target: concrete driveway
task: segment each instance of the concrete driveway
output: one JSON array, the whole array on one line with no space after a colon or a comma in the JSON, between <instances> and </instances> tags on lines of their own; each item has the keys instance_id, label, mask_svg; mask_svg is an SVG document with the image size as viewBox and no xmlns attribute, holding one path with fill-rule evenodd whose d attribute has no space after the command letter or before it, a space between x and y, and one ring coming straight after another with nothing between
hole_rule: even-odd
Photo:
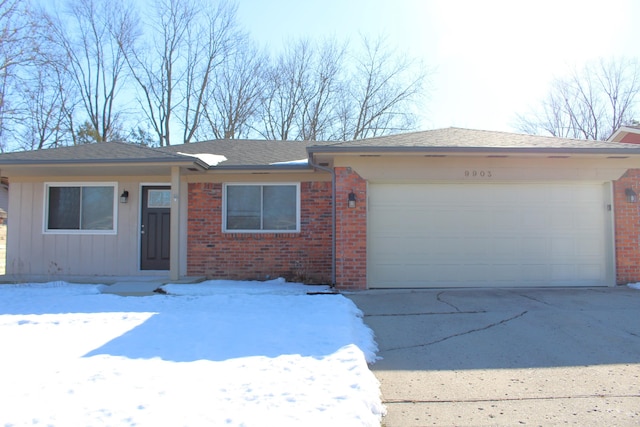
<instances>
[{"instance_id":1,"label":"concrete driveway","mask_svg":"<svg viewBox=\"0 0 640 427\"><path fill-rule=\"evenodd\" d=\"M365 314L365 322L374 330L382 359L370 367L381 383L382 397L389 414L382 420L385 427L442 425L597 425L640 425L640 291L624 287L609 288L434 290L365 291L348 295Z\"/></svg>"}]
</instances>

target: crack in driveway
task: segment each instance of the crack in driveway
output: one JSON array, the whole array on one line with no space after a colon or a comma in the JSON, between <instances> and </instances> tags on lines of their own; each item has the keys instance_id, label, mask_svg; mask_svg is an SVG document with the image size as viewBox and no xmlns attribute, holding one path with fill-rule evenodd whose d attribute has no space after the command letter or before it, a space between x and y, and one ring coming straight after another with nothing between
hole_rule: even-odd
<instances>
[{"instance_id":1,"label":"crack in driveway","mask_svg":"<svg viewBox=\"0 0 640 427\"><path fill-rule=\"evenodd\" d=\"M528 309L518 314L498 322L492 323L483 327L473 329L448 336L442 338L434 341L422 344L418 344L409 346L398 347L386 349L383 351L394 351L407 349L414 348L425 347L440 343L448 340L453 338L477 332L486 330L509 322L519 318L523 316L528 313Z\"/></svg>"},{"instance_id":2,"label":"crack in driveway","mask_svg":"<svg viewBox=\"0 0 640 427\"><path fill-rule=\"evenodd\" d=\"M553 305L545 301L543 301L532 296L518 292L515 292L515 294L521 297L526 298L545 305L553 307Z\"/></svg>"},{"instance_id":3,"label":"crack in driveway","mask_svg":"<svg viewBox=\"0 0 640 427\"><path fill-rule=\"evenodd\" d=\"M441 291L443 292L439 292L436 296L436 299L440 302L445 304L453 308L458 312L462 311L455 305L449 302L442 299L441 296L445 291Z\"/></svg>"},{"instance_id":4,"label":"crack in driveway","mask_svg":"<svg viewBox=\"0 0 640 427\"><path fill-rule=\"evenodd\" d=\"M478 311L467 311L445 312L426 312L404 313L396 313L368 314L364 314L364 317L393 317L416 316L441 315L447 315L470 314L484 314L488 312L484 310Z\"/></svg>"}]
</instances>

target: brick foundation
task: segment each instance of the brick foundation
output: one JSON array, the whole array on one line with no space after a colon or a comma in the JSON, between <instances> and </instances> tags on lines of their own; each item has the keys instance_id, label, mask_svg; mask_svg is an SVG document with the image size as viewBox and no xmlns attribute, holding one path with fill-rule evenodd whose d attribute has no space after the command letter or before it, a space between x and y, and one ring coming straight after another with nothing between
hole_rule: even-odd
<instances>
[{"instance_id":1,"label":"brick foundation","mask_svg":"<svg viewBox=\"0 0 640 427\"><path fill-rule=\"evenodd\" d=\"M222 233L222 183L189 183L188 206L188 214L187 275L203 275L209 278L241 280L264 280L268 278L284 277L288 280L310 283L330 283L331 277L332 231L331 182L304 182L300 184L301 192L301 229L299 233Z\"/></svg>"}]
</instances>

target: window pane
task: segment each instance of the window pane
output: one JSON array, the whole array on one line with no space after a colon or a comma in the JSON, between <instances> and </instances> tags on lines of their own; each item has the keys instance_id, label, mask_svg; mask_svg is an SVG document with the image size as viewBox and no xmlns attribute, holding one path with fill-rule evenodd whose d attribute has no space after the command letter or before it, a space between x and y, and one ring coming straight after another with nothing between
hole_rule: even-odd
<instances>
[{"instance_id":1,"label":"window pane","mask_svg":"<svg viewBox=\"0 0 640 427\"><path fill-rule=\"evenodd\" d=\"M82 215L81 228L84 230L113 230L113 214L114 208L113 204L114 196L114 187L98 187L88 186L82 188Z\"/></svg>"},{"instance_id":2,"label":"window pane","mask_svg":"<svg viewBox=\"0 0 640 427\"><path fill-rule=\"evenodd\" d=\"M260 186L237 186L227 186L227 221L226 228L230 230L260 230L261 196L261 190Z\"/></svg>"},{"instance_id":3,"label":"window pane","mask_svg":"<svg viewBox=\"0 0 640 427\"><path fill-rule=\"evenodd\" d=\"M148 190L148 194L147 207L152 208L170 208L171 204L171 190Z\"/></svg>"},{"instance_id":4,"label":"window pane","mask_svg":"<svg viewBox=\"0 0 640 427\"><path fill-rule=\"evenodd\" d=\"M74 230L80 228L80 187L49 187L48 214L48 229L53 229Z\"/></svg>"},{"instance_id":5,"label":"window pane","mask_svg":"<svg viewBox=\"0 0 640 427\"><path fill-rule=\"evenodd\" d=\"M296 186L291 186L279 185L277 186L264 186L263 189L263 217L263 229L268 230L295 230L297 226L296 215Z\"/></svg>"}]
</instances>

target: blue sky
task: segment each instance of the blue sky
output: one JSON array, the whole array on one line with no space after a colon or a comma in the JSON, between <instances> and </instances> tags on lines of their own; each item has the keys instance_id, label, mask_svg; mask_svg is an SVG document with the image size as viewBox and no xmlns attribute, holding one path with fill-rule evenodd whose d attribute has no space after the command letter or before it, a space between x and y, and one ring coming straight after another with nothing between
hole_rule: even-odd
<instances>
[{"instance_id":1,"label":"blue sky","mask_svg":"<svg viewBox=\"0 0 640 427\"><path fill-rule=\"evenodd\" d=\"M276 49L287 39L303 37L320 38L328 36L356 40L360 34L373 36L384 34L401 50L420 58L432 70L430 95L426 103L421 128L426 129L454 126L481 129L511 131L515 113L524 112L543 98L553 77L565 74L569 68L602 57L621 56L637 57L640 46L640 3L632 0L554 0L482 0L248 0L238 0L238 19L259 43Z\"/></svg>"}]
</instances>

